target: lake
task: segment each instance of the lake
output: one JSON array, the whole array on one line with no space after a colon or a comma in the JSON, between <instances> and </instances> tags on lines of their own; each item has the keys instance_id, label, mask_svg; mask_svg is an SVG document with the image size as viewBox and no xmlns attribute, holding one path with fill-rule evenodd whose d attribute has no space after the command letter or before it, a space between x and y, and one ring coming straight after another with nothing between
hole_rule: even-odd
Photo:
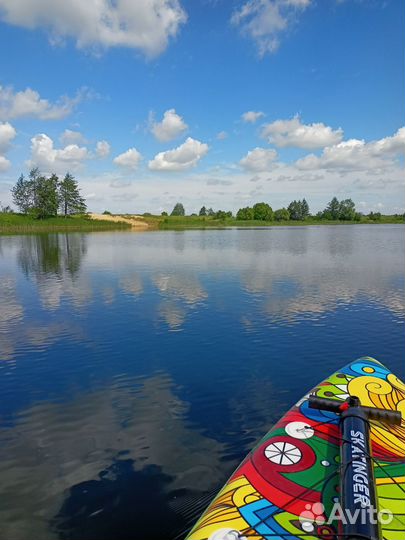
<instances>
[{"instance_id":1,"label":"lake","mask_svg":"<svg viewBox=\"0 0 405 540\"><path fill-rule=\"evenodd\" d=\"M404 226L398 225L333 226L134 233L128 232L0 236L0 539L12 540L40 539L99 540L145 540L181 538L252 446L291 405L332 371L358 357L369 354L383 362L400 377L405 378L404 285Z\"/></svg>"}]
</instances>

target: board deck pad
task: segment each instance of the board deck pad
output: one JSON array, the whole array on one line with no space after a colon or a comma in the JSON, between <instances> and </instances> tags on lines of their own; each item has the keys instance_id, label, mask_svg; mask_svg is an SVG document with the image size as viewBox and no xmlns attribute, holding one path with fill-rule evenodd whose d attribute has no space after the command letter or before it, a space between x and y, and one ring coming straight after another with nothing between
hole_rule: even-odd
<instances>
[{"instance_id":1,"label":"board deck pad","mask_svg":"<svg viewBox=\"0 0 405 540\"><path fill-rule=\"evenodd\" d=\"M304 538L308 540L334 540L338 531L335 520L330 519L339 499L341 434L339 428L339 417L333 413L308 408L308 398L310 394L325 398L344 401L350 396L358 396L363 406L400 411L402 415L401 426L392 426L370 419L372 452L374 460L374 472L379 510L390 513L390 522L380 525L383 540L405 540L405 384L378 361L367 356L353 362L329 377L310 392L285 414L249 454L225 485L189 534L187 540L292 540Z\"/></svg>"}]
</instances>

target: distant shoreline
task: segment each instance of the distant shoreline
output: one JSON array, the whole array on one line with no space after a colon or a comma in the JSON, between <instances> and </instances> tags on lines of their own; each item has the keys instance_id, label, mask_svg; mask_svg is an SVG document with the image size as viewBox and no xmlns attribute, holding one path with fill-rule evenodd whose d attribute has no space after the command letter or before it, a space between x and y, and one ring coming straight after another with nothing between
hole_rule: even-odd
<instances>
[{"instance_id":1,"label":"distant shoreline","mask_svg":"<svg viewBox=\"0 0 405 540\"><path fill-rule=\"evenodd\" d=\"M381 216L381 220L375 221L371 220L365 217L360 221L323 220L314 218L308 218L302 221L294 220L272 221L251 220L247 221L239 220L235 218L226 218L222 220L211 217L189 216L151 216L145 215L144 218L148 223L150 229L169 230L185 230L215 228L221 229L232 228L282 227L313 226L330 226L376 224L404 224L404 219L400 216Z\"/></svg>"},{"instance_id":2,"label":"distant shoreline","mask_svg":"<svg viewBox=\"0 0 405 540\"><path fill-rule=\"evenodd\" d=\"M258 220L242 221L235 218L217 219L211 217L189 216L163 216L122 214L116 215L91 214L83 216L55 217L44 219L37 219L21 214L0 214L0 234L15 234L63 232L82 232L120 230L128 230L140 232L144 231L169 230L193 230L239 228L297 227L308 226L323 226L397 224L404 224L403 216L381 216L380 220L374 221L365 217L360 221L323 220L312 218L301 221L288 220L282 221L264 221Z\"/></svg>"}]
</instances>

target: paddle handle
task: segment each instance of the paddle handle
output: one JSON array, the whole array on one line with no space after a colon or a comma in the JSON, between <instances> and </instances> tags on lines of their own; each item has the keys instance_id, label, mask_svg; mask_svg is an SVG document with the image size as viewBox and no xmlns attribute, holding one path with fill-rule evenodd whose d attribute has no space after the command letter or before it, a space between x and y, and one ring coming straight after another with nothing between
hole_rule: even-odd
<instances>
[{"instance_id":1,"label":"paddle handle","mask_svg":"<svg viewBox=\"0 0 405 540\"><path fill-rule=\"evenodd\" d=\"M325 398L321 398L310 394L309 399L309 407L315 409L327 411L332 412L339 414L341 411L340 406L341 408L342 402L340 401Z\"/></svg>"},{"instance_id":2,"label":"paddle handle","mask_svg":"<svg viewBox=\"0 0 405 540\"><path fill-rule=\"evenodd\" d=\"M401 412L369 407L365 407L361 406L361 409L364 413L367 419L375 420L393 425L401 425L402 417ZM314 409L323 410L340 414L345 410L341 407L345 402L319 397L311 395L309 398L309 407Z\"/></svg>"}]
</instances>

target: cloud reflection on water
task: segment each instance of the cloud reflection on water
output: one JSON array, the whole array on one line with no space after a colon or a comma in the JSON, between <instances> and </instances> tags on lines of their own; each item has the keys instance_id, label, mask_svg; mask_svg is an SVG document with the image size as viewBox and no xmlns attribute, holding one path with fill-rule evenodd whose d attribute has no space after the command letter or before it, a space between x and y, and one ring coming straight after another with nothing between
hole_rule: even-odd
<instances>
[{"instance_id":1,"label":"cloud reflection on water","mask_svg":"<svg viewBox=\"0 0 405 540\"><path fill-rule=\"evenodd\" d=\"M262 230L196 231L186 233L104 234L94 235L72 234L33 235L1 238L3 260L17 260L20 268L29 281L43 308L50 313L66 315L66 301L76 310L83 313L101 298L107 310L123 295L135 302L143 297L150 305L143 315L153 323L164 324L172 330L181 330L191 314L203 308L218 310L226 302L216 286L215 294L212 287L220 283L233 285L239 298L242 290L248 295L239 321L242 329L252 330L257 323L286 324L298 323L303 318L317 320L340 306L363 302L374 303L387 309L400 321L404 320L402 226L342 226L341 227L283 228ZM13 356L13 337L22 332L18 325L23 324L26 296L17 297L17 282L10 272L2 281L0 322L3 328L2 357L8 359Z\"/></svg>"},{"instance_id":2,"label":"cloud reflection on water","mask_svg":"<svg viewBox=\"0 0 405 540\"><path fill-rule=\"evenodd\" d=\"M8 360L13 357L14 349L14 342L13 335L16 329L22 321L24 313L24 309L17 296L16 285L16 279L8 275L3 275L0 282L0 359Z\"/></svg>"},{"instance_id":3,"label":"cloud reflection on water","mask_svg":"<svg viewBox=\"0 0 405 540\"><path fill-rule=\"evenodd\" d=\"M66 403L40 403L20 412L16 426L0 432L0 498L2 502L0 510L0 536L11 540L35 537L44 539L57 537L48 528L48 521L57 515L73 488L87 481L100 479L100 473L108 471L113 462L131 460L131 470L140 472L153 466L169 479L168 483L158 484L154 487L167 495L179 489L203 492L217 485L218 479L224 477L221 462L224 445L201 433L187 420L189 405L176 396L176 385L166 373L160 373L148 378L131 379L122 377L112 386L85 395L79 394ZM133 508L141 529L147 528L147 523L140 524L144 518ZM95 490L91 507L94 511L99 493ZM109 494L109 500L120 495L118 484L117 491ZM81 526L89 519L97 519L83 515ZM131 488L136 493L137 485ZM137 491L137 497L143 496Z\"/></svg>"},{"instance_id":4,"label":"cloud reflection on water","mask_svg":"<svg viewBox=\"0 0 405 540\"><path fill-rule=\"evenodd\" d=\"M79 538L83 531L92 531L93 537L113 536L117 522L110 516L136 517L143 532L147 530L146 516L134 505L140 497L158 506L157 515L172 519L175 502L195 491L206 494L221 483L224 475L290 403L289 399L325 366L324 348L330 348L329 337L342 340L353 319L348 319L336 335L332 331L322 345L308 347L309 341L322 339L323 329L317 333L312 330L334 311L341 311L331 322L335 325L345 309L351 316L356 309L379 310L373 324L387 309L395 324L404 322L403 227L368 226L345 227L145 233L114 233L1 237L0 326L0 352L2 363L4 410L12 420L0 425L0 500L0 536L9 540L71 538ZM358 325L363 340L368 346L370 329ZM305 345L307 349L308 371L300 369ZM384 326L385 340L391 341L392 323ZM292 392L278 386L280 372ZM402 344L395 334L394 353Z\"/></svg>"}]
</instances>

